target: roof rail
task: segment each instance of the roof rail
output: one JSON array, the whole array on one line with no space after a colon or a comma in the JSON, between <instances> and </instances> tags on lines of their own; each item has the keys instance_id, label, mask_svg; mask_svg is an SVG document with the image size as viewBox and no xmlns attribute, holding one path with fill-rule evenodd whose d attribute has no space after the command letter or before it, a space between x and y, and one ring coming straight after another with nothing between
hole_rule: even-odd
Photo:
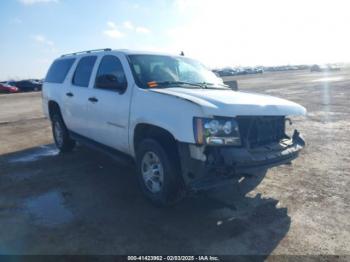
<instances>
[{"instance_id":1,"label":"roof rail","mask_svg":"<svg viewBox=\"0 0 350 262\"><path fill-rule=\"evenodd\" d=\"M103 49L98 49L83 51L71 53L62 55L61 57L71 56L74 55L83 54L87 54L96 52L107 51L112 51L112 49L110 48L105 48Z\"/></svg>"}]
</instances>

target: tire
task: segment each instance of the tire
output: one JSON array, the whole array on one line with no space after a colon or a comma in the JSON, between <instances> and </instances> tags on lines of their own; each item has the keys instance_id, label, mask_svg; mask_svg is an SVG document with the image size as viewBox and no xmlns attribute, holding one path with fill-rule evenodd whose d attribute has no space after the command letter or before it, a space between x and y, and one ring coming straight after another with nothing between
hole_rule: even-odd
<instances>
[{"instance_id":1,"label":"tire","mask_svg":"<svg viewBox=\"0 0 350 262\"><path fill-rule=\"evenodd\" d=\"M136 157L137 173L140 186L145 196L155 205L161 207L171 206L179 202L184 196L183 183L181 178L179 166L174 158L170 158L170 156L158 142L152 139L144 139L137 148ZM148 165L151 161L156 167ZM151 169L151 171L146 171Z\"/></svg>"},{"instance_id":2,"label":"tire","mask_svg":"<svg viewBox=\"0 0 350 262\"><path fill-rule=\"evenodd\" d=\"M72 151L75 146L75 141L71 139L70 139L68 130L67 129L60 114L59 113L55 113L52 117L51 121L52 125L52 128L53 136L56 146L60 151L62 153L64 153Z\"/></svg>"}]
</instances>

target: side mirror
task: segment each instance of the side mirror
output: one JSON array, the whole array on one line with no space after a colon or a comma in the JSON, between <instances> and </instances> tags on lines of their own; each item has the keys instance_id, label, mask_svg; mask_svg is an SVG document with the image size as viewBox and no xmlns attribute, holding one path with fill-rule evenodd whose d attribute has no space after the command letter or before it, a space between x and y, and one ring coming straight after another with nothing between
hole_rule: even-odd
<instances>
[{"instance_id":1,"label":"side mirror","mask_svg":"<svg viewBox=\"0 0 350 262\"><path fill-rule=\"evenodd\" d=\"M228 85L232 90L237 91L238 91L238 82L235 80L230 80L228 81L224 81L224 84Z\"/></svg>"},{"instance_id":2,"label":"side mirror","mask_svg":"<svg viewBox=\"0 0 350 262\"><path fill-rule=\"evenodd\" d=\"M96 87L102 89L113 90L121 92L125 90L125 85L120 83L119 83L118 79L115 75L111 74L104 74L106 75L101 75L97 77L96 82Z\"/></svg>"}]
</instances>

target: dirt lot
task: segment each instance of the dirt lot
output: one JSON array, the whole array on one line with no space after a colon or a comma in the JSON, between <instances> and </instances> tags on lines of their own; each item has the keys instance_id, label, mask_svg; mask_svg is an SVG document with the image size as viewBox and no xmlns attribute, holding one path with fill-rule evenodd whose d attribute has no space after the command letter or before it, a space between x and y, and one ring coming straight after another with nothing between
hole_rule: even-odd
<instances>
[{"instance_id":1,"label":"dirt lot","mask_svg":"<svg viewBox=\"0 0 350 262\"><path fill-rule=\"evenodd\" d=\"M144 199L139 190L133 168L120 165L99 153L80 147L70 154L60 156L52 143L49 122L42 117L40 93L8 95L0 95L0 254L201 254L288 254L311 255L325 254L350 255L350 115L350 73L344 70L336 73L282 72L239 77L239 89L273 95L292 100L308 108L308 117L295 119L294 124L304 136L307 142L307 147L293 165L271 169L267 174L250 177L215 190L189 197L186 201L171 209L159 209L152 206Z\"/></svg>"}]
</instances>

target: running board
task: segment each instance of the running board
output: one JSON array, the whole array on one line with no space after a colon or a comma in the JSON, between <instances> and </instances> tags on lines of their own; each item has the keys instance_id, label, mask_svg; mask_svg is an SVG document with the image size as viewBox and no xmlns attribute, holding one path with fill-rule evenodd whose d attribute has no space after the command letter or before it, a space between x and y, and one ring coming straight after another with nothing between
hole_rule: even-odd
<instances>
[{"instance_id":1,"label":"running board","mask_svg":"<svg viewBox=\"0 0 350 262\"><path fill-rule=\"evenodd\" d=\"M90 139L69 130L69 134L72 139L85 146L92 149L100 152L108 156L120 164L126 166L132 166L134 165L134 161L132 157L126 154L115 149Z\"/></svg>"}]
</instances>

